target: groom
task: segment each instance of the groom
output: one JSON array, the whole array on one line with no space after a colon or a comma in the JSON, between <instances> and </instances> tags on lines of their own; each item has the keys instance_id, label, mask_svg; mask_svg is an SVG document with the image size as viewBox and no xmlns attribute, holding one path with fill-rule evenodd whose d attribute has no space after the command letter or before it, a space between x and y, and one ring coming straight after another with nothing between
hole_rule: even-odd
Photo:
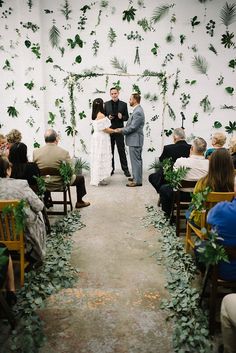
<instances>
[{"instance_id":1,"label":"groom","mask_svg":"<svg viewBox=\"0 0 236 353\"><path fill-rule=\"evenodd\" d=\"M129 103L132 108L133 106L133 112L131 116L127 122L126 127L122 128L114 129L115 133L121 133L125 135L126 141L126 145L129 146L129 151L132 169L133 178L128 179L130 182L126 184L127 187L131 187L142 186L142 148L144 139L143 130L145 119L143 108L140 105L141 96L137 93L133 93L130 98Z\"/></svg>"}]
</instances>

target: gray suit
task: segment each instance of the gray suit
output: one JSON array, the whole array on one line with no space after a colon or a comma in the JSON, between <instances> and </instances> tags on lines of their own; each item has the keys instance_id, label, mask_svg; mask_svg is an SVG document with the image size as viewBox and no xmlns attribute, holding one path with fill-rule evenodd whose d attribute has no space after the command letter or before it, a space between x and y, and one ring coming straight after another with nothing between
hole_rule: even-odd
<instances>
[{"instance_id":1,"label":"gray suit","mask_svg":"<svg viewBox=\"0 0 236 353\"><path fill-rule=\"evenodd\" d=\"M143 109L139 104L134 108L133 112L126 125L122 130L122 132L125 136L126 140L126 145L129 146L129 150L132 169L132 173L134 178L134 182L138 184L142 184L142 148L144 140L143 129L145 121L145 117L144 114Z\"/></svg>"}]
</instances>

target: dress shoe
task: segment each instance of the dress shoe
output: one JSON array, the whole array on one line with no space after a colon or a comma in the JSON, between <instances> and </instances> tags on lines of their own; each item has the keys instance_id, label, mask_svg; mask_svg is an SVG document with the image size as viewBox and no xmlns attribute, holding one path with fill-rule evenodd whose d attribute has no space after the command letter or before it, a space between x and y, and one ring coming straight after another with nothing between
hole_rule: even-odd
<instances>
[{"instance_id":1,"label":"dress shoe","mask_svg":"<svg viewBox=\"0 0 236 353\"><path fill-rule=\"evenodd\" d=\"M133 179L135 178L132 177L128 178L128 180L129 181L133 182L135 180Z\"/></svg>"},{"instance_id":2,"label":"dress shoe","mask_svg":"<svg viewBox=\"0 0 236 353\"><path fill-rule=\"evenodd\" d=\"M99 183L99 185L104 185L102 186L108 185L108 182L105 180L101 180Z\"/></svg>"},{"instance_id":3,"label":"dress shoe","mask_svg":"<svg viewBox=\"0 0 236 353\"><path fill-rule=\"evenodd\" d=\"M86 207L90 205L90 202L80 201L82 202L76 202L75 207L76 208L81 208Z\"/></svg>"},{"instance_id":4,"label":"dress shoe","mask_svg":"<svg viewBox=\"0 0 236 353\"><path fill-rule=\"evenodd\" d=\"M133 187L142 186L142 184L140 184L133 182L131 182L125 185L128 187Z\"/></svg>"},{"instance_id":5,"label":"dress shoe","mask_svg":"<svg viewBox=\"0 0 236 353\"><path fill-rule=\"evenodd\" d=\"M114 170L111 171L111 177L114 173Z\"/></svg>"},{"instance_id":6,"label":"dress shoe","mask_svg":"<svg viewBox=\"0 0 236 353\"><path fill-rule=\"evenodd\" d=\"M131 177L131 175L129 171L125 171L124 174L126 177Z\"/></svg>"}]
</instances>

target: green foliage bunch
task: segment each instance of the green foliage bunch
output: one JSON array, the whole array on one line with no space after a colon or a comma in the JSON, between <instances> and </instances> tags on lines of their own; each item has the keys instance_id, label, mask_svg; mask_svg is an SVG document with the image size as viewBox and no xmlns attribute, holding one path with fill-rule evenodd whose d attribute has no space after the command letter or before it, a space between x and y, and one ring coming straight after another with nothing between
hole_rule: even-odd
<instances>
[{"instance_id":1,"label":"green foliage bunch","mask_svg":"<svg viewBox=\"0 0 236 353\"><path fill-rule=\"evenodd\" d=\"M69 288L73 286L77 275L76 269L71 266L70 261L72 246L72 242L71 237L73 232L84 227L80 219L80 214L77 212L72 212L66 217L56 223L52 228L50 235L47 239L46 248L46 255L42 266L38 269L28 272L25 276L25 285L17 294L17 303L14 309L19 319L19 324L16 329L12 332L9 351L13 353L37 353L45 340L42 323L36 312L36 310L45 306L44 300L49 296L64 288Z\"/></svg>"},{"instance_id":2,"label":"green foliage bunch","mask_svg":"<svg viewBox=\"0 0 236 353\"><path fill-rule=\"evenodd\" d=\"M196 193L192 193L191 198L190 208L195 210L198 211L203 211L205 208L205 204L207 197L208 194L212 191L210 187L208 186L202 191L200 191Z\"/></svg>"},{"instance_id":3,"label":"green foliage bunch","mask_svg":"<svg viewBox=\"0 0 236 353\"><path fill-rule=\"evenodd\" d=\"M70 184L71 179L74 172L73 168L69 162L62 161L59 168L59 171L63 181L64 185L66 185Z\"/></svg>"},{"instance_id":4,"label":"green foliage bunch","mask_svg":"<svg viewBox=\"0 0 236 353\"><path fill-rule=\"evenodd\" d=\"M76 175L82 174L82 171L83 169L88 171L90 168L88 162L83 159L84 158L78 157L80 158L76 158L74 165L74 171Z\"/></svg>"},{"instance_id":5,"label":"green foliage bunch","mask_svg":"<svg viewBox=\"0 0 236 353\"><path fill-rule=\"evenodd\" d=\"M25 225L26 223L25 219L26 219L25 207L27 207L27 202L23 199L19 201L18 205L14 206L10 205L5 207L4 206L3 213L4 216L13 213L15 220L16 232L19 233L25 229Z\"/></svg>"},{"instance_id":6,"label":"green foliage bunch","mask_svg":"<svg viewBox=\"0 0 236 353\"><path fill-rule=\"evenodd\" d=\"M173 163L171 158L168 158L163 160L162 165L163 169L164 177L167 183L174 189L178 189L181 185L181 181L183 180L187 173L190 168L184 167L182 167L182 166L176 169L173 169Z\"/></svg>"},{"instance_id":7,"label":"green foliage bunch","mask_svg":"<svg viewBox=\"0 0 236 353\"><path fill-rule=\"evenodd\" d=\"M228 257L224 248L223 245L220 244L220 240L224 239L220 238L216 230L212 230L208 233L207 230L203 228L202 231L205 236L206 239L203 241L200 240L196 242L196 245L197 251L199 255L199 261L203 263L208 267L211 265L215 265L219 263L220 261L224 261L228 262Z\"/></svg>"},{"instance_id":8,"label":"green foliage bunch","mask_svg":"<svg viewBox=\"0 0 236 353\"><path fill-rule=\"evenodd\" d=\"M146 225L152 225L159 230L162 238L158 237L161 243L161 254L157 253L157 260L162 262L165 266L167 271L167 283L166 287L169 291L170 299L162 300L161 308L166 311L168 315L167 320L171 320L174 326L172 339L173 345L173 352L184 353L194 352L203 353L212 353L212 345L209 339L208 320L206 314L199 305L199 292L192 284L196 274L196 267L191 255L185 252L184 245L176 234L175 228L170 225L163 212L157 210L152 206L147 206L147 216L145 220Z\"/></svg>"}]
</instances>

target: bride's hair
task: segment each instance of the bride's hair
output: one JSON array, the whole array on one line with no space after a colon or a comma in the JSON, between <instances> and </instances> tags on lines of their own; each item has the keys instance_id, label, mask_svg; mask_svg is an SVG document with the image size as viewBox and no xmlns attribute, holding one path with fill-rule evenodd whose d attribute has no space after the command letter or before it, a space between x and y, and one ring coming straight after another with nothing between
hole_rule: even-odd
<instances>
[{"instance_id":1,"label":"bride's hair","mask_svg":"<svg viewBox=\"0 0 236 353\"><path fill-rule=\"evenodd\" d=\"M104 108L104 103L102 99L101 98L97 98L93 101L92 110L92 120L95 120L97 117L97 115L99 112L103 114L105 113Z\"/></svg>"}]
</instances>

